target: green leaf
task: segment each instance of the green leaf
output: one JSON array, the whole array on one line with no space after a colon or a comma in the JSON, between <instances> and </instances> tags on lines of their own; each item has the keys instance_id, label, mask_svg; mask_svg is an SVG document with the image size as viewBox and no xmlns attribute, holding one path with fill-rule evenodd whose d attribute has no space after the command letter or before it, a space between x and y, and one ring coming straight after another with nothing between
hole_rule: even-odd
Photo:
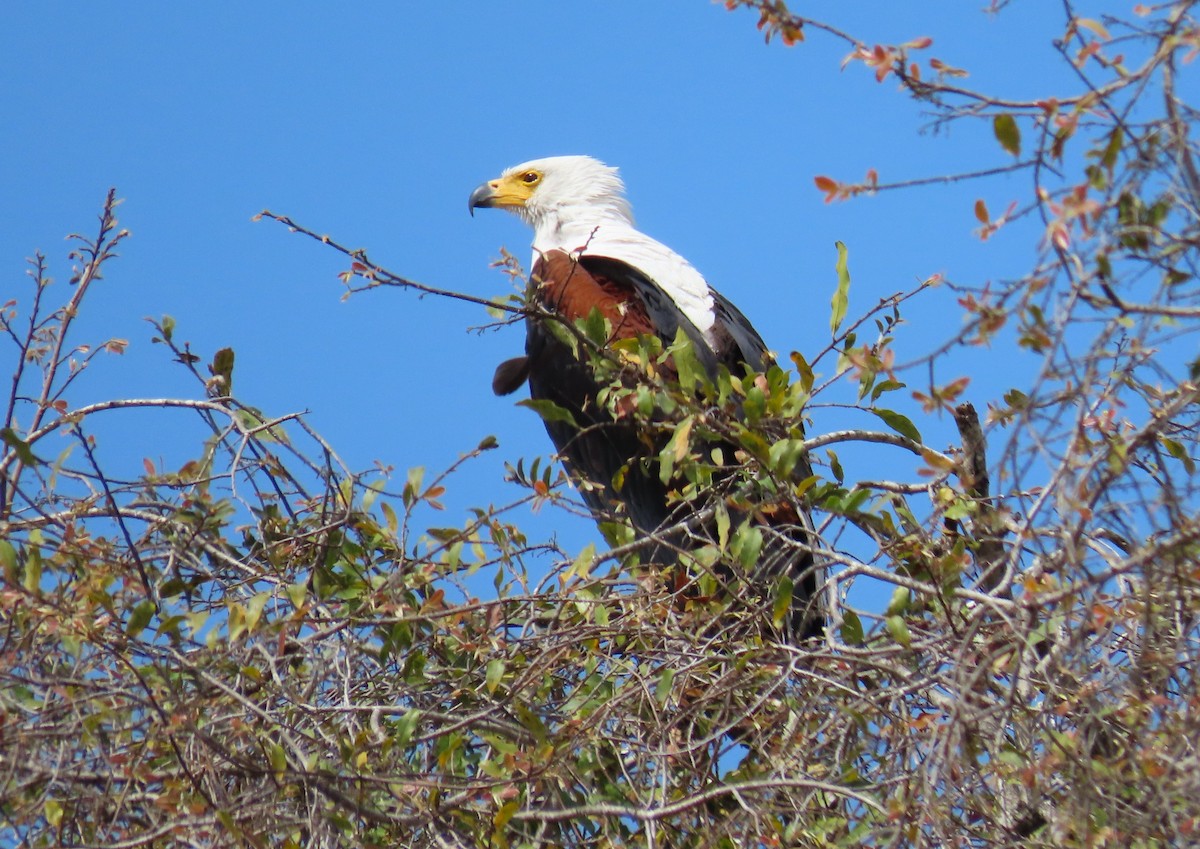
<instances>
[{"instance_id":1,"label":"green leaf","mask_svg":"<svg viewBox=\"0 0 1200 849\"><path fill-rule=\"evenodd\" d=\"M267 602L272 597L272 593L268 591L264 591L258 593L249 600L246 605L245 622L246 632L252 632L256 627Z\"/></svg>"},{"instance_id":2,"label":"green leaf","mask_svg":"<svg viewBox=\"0 0 1200 849\"><path fill-rule=\"evenodd\" d=\"M427 533L433 538L443 543L448 543L462 540L464 532L461 529L453 527L432 527L427 529Z\"/></svg>"},{"instance_id":3,"label":"green leaf","mask_svg":"<svg viewBox=\"0 0 1200 849\"><path fill-rule=\"evenodd\" d=\"M1189 475L1194 474L1196 467L1194 460L1189 456L1185 447L1178 441L1164 437L1160 437L1162 443L1170 455L1181 462ZM4 560L1 556L0 560Z\"/></svg>"},{"instance_id":4,"label":"green leaf","mask_svg":"<svg viewBox=\"0 0 1200 849\"><path fill-rule=\"evenodd\" d=\"M595 548L595 544L589 543L574 560L569 570L565 573L564 578L566 580L576 576L584 580L589 579L592 567L596 564Z\"/></svg>"},{"instance_id":5,"label":"green leaf","mask_svg":"<svg viewBox=\"0 0 1200 849\"><path fill-rule=\"evenodd\" d=\"M11 583L15 583L17 579L17 566L18 560L16 550L12 544L6 540L0 540L0 570L2 570L5 580Z\"/></svg>"},{"instance_id":6,"label":"green leaf","mask_svg":"<svg viewBox=\"0 0 1200 849\"><path fill-rule=\"evenodd\" d=\"M491 747L498 752L505 755L512 755L521 750L520 746L513 742L495 734L489 734L480 732L480 735L487 743Z\"/></svg>"},{"instance_id":7,"label":"green leaf","mask_svg":"<svg viewBox=\"0 0 1200 849\"><path fill-rule=\"evenodd\" d=\"M282 775L287 769L287 761L286 754L281 745L272 741L266 741L265 744L271 769L275 773L277 777Z\"/></svg>"},{"instance_id":8,"label":"green leaf","mask_svg":"<svg viewBox=\"0 0 1200 849\"><path fill-rule=\"evenodd\" d=\"M503 804L497 811L493 818L493 825L496 832L501 832L520 808L520 800L514 799Z\"/></svg>"},{"instance_id":9,"label":"green leaf","mask_svg":"<svg viewBox=\"0 0 1200 849\"><path fill-rule=\"evenodd\" d=\"M1001 762L1011 767L1021 769L1027 766L1028 762L1027 758L1010 749L1001 750L997 755L997 759Z\"/></svg>"},{"instance_id":10,"label":"green leaf","mask_svg":"<svg viewBox=\"0 0 1200 849\"><path fill-rule=\"evenodd\" d=\"M47 822L54 828L58 828L61 823L64 811L62 804L58 801L54 799L47 799L43 805L43 812Z\"/></svg>"},{"instance_id":11,"label":"green leaf","mask_svg":"<svg viewBox=\"0 0 1200 849\"><path fill-rule=\"evenodd\" d=\"M844 242L839 241L835 243L838 254L838 258L835 266L838 279L837 287L833 296L831 304L832 308L830 324L831 331L835 336L844 319L848 306L848 294L850 283L850 276L848 268L848 250Z\"/></svg>"},{"instance_id":12,"label":"green leaf","mask_svg":"<svg viewBox=\"0 0 1200 849\"><path fill-rule=\"evenodd\" d=\"M756 385L751 384L746 387L746 392L742 407L747 421L751 424L758 423L766 413L766 394Z\"/></svg>"},{"instance_id":13,"label":"green leaf","mask_svg":"<svg viewBox=\"0 0 1200 849\"><path fill-rule=\"evenodd\" d=\"M886 611L886 615L893 615L902 613L908 609L911 601L911 594L909 588L900 586L895 588Z\"/></svg>"},{"instance_id":14,"label":"green leaf","mask_svg":"<svg viewBox=\"0 0 1200 849\"><path fill-rule=\"evenodd\" d=\"M911 644L911 634L902 616L886 616L885 623L885 627L894 640L903 647L908 648Z\"/></svg>"},{"instance_id":15,"label":"green leaf","mask_svg":"<svg viewBox=\"0 0 1200 849\"><path fill-rule=\"evenodd\" d=\"M728 544L730 525L730 516L723 502L719 501L714 505L718 545L721 550L724 550Z\"/></svg>"},{"instance_id":16,"label":"green leaf","mask_svg":"<svg viewBox=\"0 0 1200 849\"><path fill-rule=\"evenodd\" d=\"M578 427L571 413L566 409L547 399L534 399L530 398L518 402L518 406L523 406L533 410L547 423L558 422L563 422Z\"/></svg>"},{"instance_id":17,"label":"green leaf","mask_svg":"<svg viewBox=\"0 0 1200 849\"><path fill-rule=\"evenodd\" d=\"M611 335L611 329L603 314L597 308L593 308L585 318L580 321L578 325L586 338L598 347L607 343Z\"/></svg>"},{"instance_id":18,"label":"green leaf","mask_svg":"<svg viewBox=\"0 0 1200 849\"><path fill-rule=\"evenodd\" d=\"M768 457L770 470L776 474L790 477L800 464L805 452L804 451L804 439L782 439L771 445Z\"/></svg>"},{"instance_id":19,"label":"green leaf","mask_svg":"<svg viewBox=\"0 0 1200 849\"><path fill-rule=\"evenodd\" d=\"M790 356L792 361L796 368L800 383L805 392L811 393L815 380L815 375L810 365L804 357L798 352L792 352Z\"/></svg>"},{"instance_id":20,"label":"green leaf","mask_svg":"<svg viewBox=\"0 0 1200 849\"><path fill-rule=\"evenodd\" d=\"M233 349L227 347L219 350L215 353L213 361L209 368L213 376L222 380L217 388L218 394L227 396L232 395L232 374L234 366L235 354Z\"/></svg>"},{"instance_id":21,"label":"green leaf","mask_svg":"<svg viewBox=\"0 0 1200 849\"><path fill-rule=\"evenodd\" d=\"M226 601L228 640L235 641L245 632L245 610L238 602ZM144 623L137 623L139 611L135 608L134 615L131 619L127 630L131 634L136 634L140 627L135 630L135 624L140 624L144 627Z\"/></svg>"},{"instance_id":22,"label":"green leaf","mask_svg":"<svg viewBox=\"0 0 1200 849\"><path fill-rule=\"evenodd\" d=\"M40 589L42 573L42 557L37 547L29 547L26 552L22 585L29 593L38 593Z\"/></svg>"},{"instance_id":23,"label":"green leaf","mask_svg":"<svg viewBox=\"0 0 1200 849\"><path fill-rule=\"evenodd\" d=\"M730 542L730 551L747 571L752 570L758 562L763 543L763 535L761 529L749 524L743 524L734 534Z\"/></svg>"},{"instance_id":24,"label":"green leaf","mask_svg":"<svg viewBox=\"0 0 1200 849\"><path fill-rule=\"evenodd\" d=\"M675 669L665 668L660 676L655 689L655 698L660 706L664 705L671 691L675 675Z\"/></svg>"},{"instance_id":25,"label":"green leaf","mask_svg":"<svg viewBox=\"0 0 1200 849\"><path fill-rule=\"evenodd\" d=\"M675 466L688 455L691 447L691 440L690 435L695 423L695 416L689 416L675 427L670 440L660 453L660 478L663 484L669 483L674 472Z\"/></svg>"},{"instance_id":26,"label":"green leaf","mask_svg":"<svg viewBox=\"0 0 1200 849\"><path fill-rule=\"evenodd\" d=\"M518 701L512 705L512 709L523 726L532 733L540 743L544 743L548 736L548 729L536 713Z\"/></svg>"},{"instance_id":27,"label":"green leaf","mask_svg":"<svg viewBox=\"0 0 1200 849\"><path fill-rule=\"evenodd\" d=\"M136 636L149 624L155 612L155 606L150 600L143 600L135 606L129 618L126 628L126 633L131 636Z\"/></svg>"},{"instance_id":28,"label":"green leaf","mask_svg":"<svg viewBox=\"0 0 1200 849\"><path fill-rule=\"evenodd\" d=\"M406 483L402 493L402 499L405 505L411 507L416 503L421 493L424 474L424 467L417 466L412 468L408 471Z\"/></svg>"},{"instance_id":29,"label":"green leaf","mask_svg":"<svg viewBox=\"0 0 1200 849\"><path fill-rule=\"evenodd\" d=\"M1123 147L1124 137L1123 129L1119 126L1114 129L1110 135L1109 140L1101 156L1101 163L1111 174L1115 165L1116 165L1118 156Z\"/></svg>"},{"instance_id":30,"label":"green leaf","mask_svg":"<svg viewBox=\"0 0 1200 849\"><path fill-rule=\"evenodd\" d=\"M794 585L792 580L786 576L782 576L777 583L773 605L773 622L777 627L782 625L791 608L794 592Z\"/></svg>"},{"instance_id":31,"label":"green leaf","mask_svg":"<svg viewBox=\"0 0 1200 849\"><path fill-rule=\"evenodd\" d=\"M415 731L422 712L418 709L410 709L396 722L395 729L394 739L397 746L402 749L407 746Z\"/></svg>"},{"instance_id":32,"label":"green leaf","mask_svg":"<svg viewBox=\"0 0 1200 849\"><path fill-rule=\"evenodd\" d=\"M844 482L844 471L836 454L833 450L827 450L831 473L834 477L835 481L840 485Z\"/></svg>"},{"instance_id":33,"label":"green leaf","mask_svg":"<svg viewBox=\"0 0 1200 849\"><path fill-rule=\"evenodd\" d=\"M386 524L389 532L394 536L398 533L399 523L397 515L394 509L386 502L381 502L380 507L385 519Z\"/></svg>"},{"instance_id":34,"label":"green leaf","mask_svg":"<svg viewBox=\"0 0 1200 849\"><path fill-rule=\"evenodd\" d=\"M298 609L302 607L307 597L308 591L308 587L307 582L301 581L287 586L285 590L293 606Z\"/></svg>"},{"instance_id":35,"label":"green leaf","mask_svg":"<svg viewBox=\"0 0 1200 849\"><path fill-rule=\"evenodd\" d=\"M850 610L844 610L841 628L841 636L844 642L850 645L860 645L864 642L865 636L863 626L861 620L857 614Z\"/></svg>"},{"instance_id":36,"label":"green leaf","mask_svg":"<svg viewBox=\"0 0 1200 849\"><path fill-rule=\"evenodd\" d=\"M692 392L697 385L702 386L709 382L707 374L696 355L693 344L683 329L678 328L674 342L669 350L672 360L677 372L679 385L685 392Z\"/></svg>"},{"instance_id":37,"label":"green leaf","mask_svg":"<svg viewBox=\"0 0 1200 849\"><path fill-rule=\"evenodd\" d=\"M562 343L570 349L573 354L578 356L580 342L576 330L560 320L553 320L545 322L542 326L558 341Z\"/></svg>"},{"instance_id":38,"label":"green leaf","mask_svg":"<svg viewBox=\"0 0 1200 849\"><path fill-rule=\"evenodd\" d=\"M872 497L872 490L864 488L862 489L853 489L842 502L841 511L844 515L853 515L859 512L861 507Z\"/></svg>"},{"instance_id":39,"label":"green leaf","mask_svg":"<svg viewBox=\"0 0 1200 849\"><path fill-rule=\"evenodd\" d=\"M488 662L485 677L485 686L489 694L493 694L501 682L505 669L505 663L503 659L496 658Z\"/></svg>"},{"instance_id":40,"label":"green leaf","mask_svg":"<svg viewBox=\"0 0 1200 849\"><path fill-rule=\"evenodd\" d=\"M0 439L7 445L14 450L19 461L27 466L33 466L41 463L38 459L32 452L29 444L21 439L12 428L7 427L0 429Z\"/></svg>"},{"instance_id":41,"label":"green leaf","mask_svg":"<svg viewBox=\"0 0 1200 849\"><path fill-rule=\"evenodd\" d=\"M906 384L890 379L886 379L875 386L871 393L871 399L872 403L876 402L880 396L886 392L895 391L899 389L905 388Z\"/></svg>"},{"instance_id":42,"label":"green leaf","mask_svg":"<svg viewBox=\"0 0 1200 849\"><path fill-rule=\"evenodd\" d=\"M920 444L923 438L910 419L899 413L890 410L878 408L871 408L871 411L893 430L899 434Z\"/></svg>"},{"instance_id":43,"label":"green leaf","mask_svg":"<svg viewBox=\"0 0 1200 849\"><path fill-rule=\"evenodd\" d=\"M242 832L232 815L226 811L222 810L217 810L216 815L219 822L233 835L240 836Z\"/></svg>"},{"instance_id":44,"label":"green leaf","mask_svg":"<svg viewBox=\"0 0 1200 849\"><path fill-rule=\"evenodd\" d=\"M961 521L973 515L977 512L977 508L976 503L965 498L955 497L946 507L943 513L943 517L950 520Z\"/></svg>"},{"instance_id":45,"label":"green leaf","mask_svg":"<svg viewBox=\"0 0 1200 849\"><path fill-rule=\"evenodd\" d=\"M1024 393L1014 388L1005 393L1003 397L1005 403L1015 410L1023 410L1027 407L1028 398Z\"/></svg>"},{"instance_id":46,"label":"green leaf","mask_svg":"<svg viewBox=\"0 0 1200 849\"><path fill-rule=\"evenodd\" d=\"M235 418L244 433L253 433L255 437L264 442L275 442L291 445L285 432L278 426L265 427L267 420L263 410L248 405L234 412Z\"/></svg>"},{"instance_id":47,"label":"green leaf","mask_svg":"<svg viewBox=\"0 0 1200 849\"><path fill-rule=\"evenodd\" d=\"M1014 117L1010 114L1006 113L995 116L993 123L993 129L996 138L1007 152L1014 156L1019 156L1021 143L1019 129Z\"/></svg>"},{"instance_id":48,"label":"green leaf","mask_svg":"<svg viewBox=\"0 0 1200 849\"><path fill-rule=\"evenodd\" d=\"M766 439L759 434L748 429L744 429L737 434L738 444L741 448L756 457L761 458L765 458L769 456L770 446Z\"/></svg>"}]
</instances>

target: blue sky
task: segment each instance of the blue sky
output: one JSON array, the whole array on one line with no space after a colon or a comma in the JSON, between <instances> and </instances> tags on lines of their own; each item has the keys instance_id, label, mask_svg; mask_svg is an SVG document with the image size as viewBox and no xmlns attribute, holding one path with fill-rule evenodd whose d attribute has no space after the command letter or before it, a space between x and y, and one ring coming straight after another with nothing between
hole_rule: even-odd
<instances>
[{"instance_id":1,"label":"blue sky","mask_svg":"<svg viewBox=\"0 0 1200 849\"><path fill-rule=\"evenodd\" d=\"M301 410L352 465L444 468L490 433L501 447L454 478L444 524L458 523L466 505L506 502L516 494L502 483L502 462L549 453L550 445L534 414L490 393L493 367L523 348L520 329L477 335L467 330L488 320L482 309L387 289L341 300L339 255L252 215L266 207L368 252L393 271L430 284L483 296L505 294L509 284L489 263L504 245L525 259L530 236L515 218L494 211L467 216L470 189L515 162L555 153L589 153L621 167L641 227L685 255L750 317L773 349L814 353L826 345L836 239L848 244L853 282L850 313L937 272L974 286L1028 269L1037 231L1017 226L982 244L973 234L972 204L981 196L995 213L1028 192L1028 176L908 191L827 206L811 180L818 174L857 180L872 166L885 182L1003 165L1009 161L984 121L934 132L921 108L857 64L839 72L845 46L815 32L799 47L765 46L750 14L705 1L608 0L603 2L362 3L346 9L306 2L209 5L132 2L104 8L10 2L0 12L6 43L0 62L0 191L7 212L0 233L0 280L7 297L22 297L24 258L41 248L65 288L67 232L90 231L107 188L118 188L121 224L133 232L81 319L77 342L126 337L129 353L103 360L68 400L72 406L110 397L196 396L197 388L151 339L144 317L171 314L198 354L231 345L237 351L236 395L276 416ZM872 42L934 36L931 54L972 71L971 85L1019 98L1076 90L1049 48L1062 26L1057 6L1019 1L996 17L960 0L839 2L806 4L805 12ZM175 465L194 453L200 433L114 420L100 442L101 459L138 471L141 456ZM951 294L941 290L905 312L912 325L898 345L901 360L923 354L960 325ZM958 361L974 378L969 398L982 410L1024 366L983 351L964 351ZM531 526L576 549L596 537L589 522L543 512ZM954 439L949 420L923 419L906 400L900 404L937 448ZM846 462L848 475L878 476L893 458L869 454ZM817 408L816 429L872 422ZM912 466L901 458L891 473L903 477Z\"/></svg>"}]
</instances>

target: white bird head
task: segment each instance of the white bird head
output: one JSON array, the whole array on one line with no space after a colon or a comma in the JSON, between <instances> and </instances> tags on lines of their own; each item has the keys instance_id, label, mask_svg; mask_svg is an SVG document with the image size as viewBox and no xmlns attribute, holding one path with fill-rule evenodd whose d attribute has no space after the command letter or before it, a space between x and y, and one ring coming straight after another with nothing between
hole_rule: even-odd
<instances>
[{"instance_id":1,"label":"white bird head","mask_svg":"<svg viewBox=\"0 0 1200 849\"><path fill-rule=\"evenodd\" d=\"M599 224L608 221L633 226L632 210L624 195L624 185L616 169L588 156L575 155L550 157L533 160L506 169L500 176L481 185L471 193L468 209L487 207L501 208L516 213L537 231L541 231L548 225L569 221L575 224L590 221Z\"/></svg>"}]
</instances>

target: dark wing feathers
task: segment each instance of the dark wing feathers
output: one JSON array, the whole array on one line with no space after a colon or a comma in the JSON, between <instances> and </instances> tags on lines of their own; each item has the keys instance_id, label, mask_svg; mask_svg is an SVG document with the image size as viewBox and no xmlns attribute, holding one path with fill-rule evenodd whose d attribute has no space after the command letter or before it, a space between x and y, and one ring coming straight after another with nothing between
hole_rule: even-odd
<instances>
[{"instance_id":1,"label":"dark wing feathers","mask_svg":"<svg viewBox=\"0 0 1200 849\"><path fill-rule=\"evenodd\" d=\"M716 326L717 331L728 335L731 345L738 353L736 365L740 366L745 365L753 372L763 372L769 367L772 361L765 342L741 311L719 292L712 290L712 294L716 316Z\"/></svg>"},{"instance_id":2,"label":"dark wing feathers","mask_svg":"<svg viewBox=\"0 0 1200 849\"><path fill-rule=\"evenodd\" d=\"M667 524L670 517L666 488L659 479L656 469L642 461L653 454L638 429L623 421L616 420L596 401L600 390L590 366L576 358L568 346L552 334L539 322L530 321L527 333L530 393L532 398L549 400L572 413L576 425L559 420L545 420L545 427L572 477L585 482L579 489L587 505L597 519L612 515L622 503L630 520L637 528L648 532ZM613 484L614 476L623 470L624 483L618 492Z\"/></svg>"},{"instance_id":3,"label":"dark wing feathers","mask_svg":"<svg viewBox=\"0 0 1200 849\"><path fill-rule=\"evenodd\" d=\"M526 355L506 361L497 368L492 387L499 394L509 394L528 378L532 398L549 400L571 412L577 426L557 420L544 423L571 476L581 482L580 491L589 509L600 521L622 506L634 527L651 536L683 519L669 501L669 487L660 481L656 459L666 440L651 438L627 421L610 415L596 400L600 390L590 366L580 360L538 320L527 321ZM692 343L698 360L713 378L722 364L735 374L766 369L772 361L764 341L739 309L718 292L713 292L716 321L707 339L669 296L643 272L615 258L586 255L577 259L554 250L542 256L535 265L534 278L542 305L570 321L585 317L595 307L611 322L614 340L652 331L669 345L681 327ZM766 542L752 580L767 581L784 572L793 578L795 603L789 632L796 638L820 633L821 619L814 602L819 578L812 551L815 536L810 516L785 504L763 506L760 519ZM688 547L688 539L665 540L646 555L656 563L675 560L671 545ZM809 474L807 461L796 470L799 478ZM613 482L618 473L623 481L618 489ZM733 446L728 446L726 457L734 457ZM698 545L706 542L701 528Z\"/></svg>"},{"instance_id":4,"label":"dark wing feathers","mask_svg":"<svg viewBox=\"0 0 1200 849\"><path fill-rule=\"evenodd\" d=\"M639 270L624 262L610 258L585 255L579 259L580 265L595 277L600 277L611 281L637 299L647 315L658 336L667 344L672 343L681 327L691 341L699 360L711 376L715 376L719 355L708 343L701 332L670 297L652 280Z\"/></svg>"}]
</instances>

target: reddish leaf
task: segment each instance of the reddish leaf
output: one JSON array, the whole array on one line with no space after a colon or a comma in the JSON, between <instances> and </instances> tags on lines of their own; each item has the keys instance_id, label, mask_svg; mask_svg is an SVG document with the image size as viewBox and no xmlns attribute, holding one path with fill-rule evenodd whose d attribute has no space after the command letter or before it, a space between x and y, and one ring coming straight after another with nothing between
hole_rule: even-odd
<instances>
[{"instance_id":1,"label":"reddish leaf","mask_svg":"<svg viewBox=\"0 0 1200 849\"><path fill-rule=\"evenodd\" d=\"M826 194L825 202L828 203L835 199L839 192L839 184L831 178L824 176L818 176L814 178L814 182L817 188Z\"/></svg>"},{"instance_id":2,"label":"reddish leaf","mask_svg":"<svg viewBox=\"0 0 1200 849\"><path fill-rule=\"evenodd\" d=\"M945 400L951 401L957 398L965 389L970 381L970 377L962 377L951 382L941 389L941 394Z\"/></svg>"}]
</instances>

